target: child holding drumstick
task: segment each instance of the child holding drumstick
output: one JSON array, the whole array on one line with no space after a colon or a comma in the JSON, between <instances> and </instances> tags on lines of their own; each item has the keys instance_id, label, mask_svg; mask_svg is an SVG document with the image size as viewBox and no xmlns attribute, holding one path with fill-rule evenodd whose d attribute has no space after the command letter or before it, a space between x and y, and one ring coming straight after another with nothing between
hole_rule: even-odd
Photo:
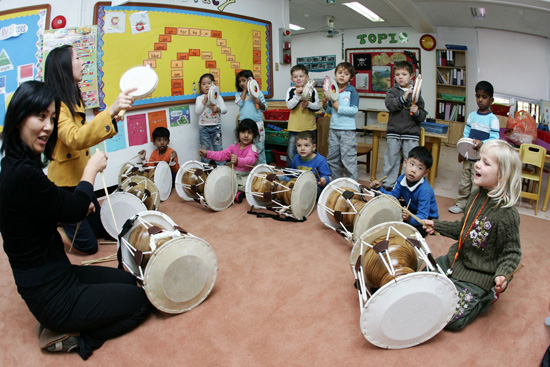
<instances>
[{"instance_id":1,"label":"child holding drumstick","mask_svg":"<svg viewBox=\"0 0 550 367\"><path fill-rule=\"evenodd\" d=\"M263 111L267 110L268 106L264 96L261 92L258 97L252 97L248 90L248 83L249 79L254 79L253 74L251 70L241 70L236 76L236 86L237 92L235 96L235 102L239 108L239 121L250 119L256 122L258 131L257 140L255 143L258 153L258 164L266 164L265 149L265 135L262 110Z\"/></svg>"},{"instance_id":2,"label":"child holding drumstick","mask_svg":"<svg viewBox=\"0 0 550 367\"><path fill-rule=\"evenodd\" d=\"M238 142L221 151L210 151L203 149L199 149L199 155L208 159L213 159L217 161L230 161L236 171L238 190L242 192L237 194L237 202L242 202L238 200L243 191L244 192L247 178L253 166L258 158L258 151L253 141L258 135L258 130L257 125L252 119L245 119L240 122L235 132Z\"/></svg>"},{"instance_id":3,"label":"child holding drumstick","mask_svg":"<svg viewBox=\"0 0 550 367\"><path fill-rule=\"evenodd\" d=\"M491 140L483 145L480 150L480 158L474 165L474 181L476 188L469 197L465 207L466 213L462 220L453 222L425 220L427 232L431 234L434 230L445 236L459 240L449 248L448 254L438 258L437 262L453 282L459 293L459 301L456 311L446 329L461 329L479 314L486 311L490 306L507 287L506 277L514 272L521 260L521 251L519 231L520 218L515 204L520 197L521 185L521 161L518 153L505 142L500 140Z\"/></svg>"},{"instance_id":4,"label":"child holding drumstick","mask_svg":"<svg viewBox=\"0 0 550 367\"><path fill-rule=\"evenodd\" d=\"M157 149L153 151L149 159L148 163L145 158L146 150L141 150L138 154L144 165L151 166L156 166L160 161L164 161L169 164L172 175L172 180L174 180L175 176L180 168L176 151L169 147L170 139L170 131L165 127L156 127L153 133L153 143Z\"/></svg>"},{"instance_id":5,"label":"child holding drumstick","mask_svg":"<svg viewBox=\"0 0 550 367\"><path fill-rule=\"evenodd\" d=\"M379 189L383 194L387 194L393 196L397 199L402 199L408 210L403 212L403 221L408 223L417 229L424 238L428 235L422 224L414 218L410 216L409 211L421 220L426 219L438 219L439 217L437 204L435 194L433 189L426 178L433 163L433 159L430 151L426 148L422 146L418 146L411 149L407 158L404 162L405 169L405 173L399 177L394 188L390 191L385 190L381 185L380 181L376 180L370 183L370 188L375 189Z\"/></svg>"}]
</instances>

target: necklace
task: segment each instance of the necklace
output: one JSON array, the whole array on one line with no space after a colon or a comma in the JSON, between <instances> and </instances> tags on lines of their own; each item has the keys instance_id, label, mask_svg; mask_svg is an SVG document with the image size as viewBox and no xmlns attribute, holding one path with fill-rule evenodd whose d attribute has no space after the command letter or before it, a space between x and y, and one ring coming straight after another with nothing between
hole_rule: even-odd
<instances>
[{"instance_id":1,"label":"necklace","mask_svg":"<svg viewBox=\"0 0 550 367\"><path fill-rule=\"evenodd\" d=\"M488 195L486 198L482 206L468 229L464 235L464 230L471 210L475 203L479 195L479 191L475 198L466 215L459 238L458 248L455 254L453 262L451 266L447 271L447 275L452 274L452 269L459 255L459 252L467 237L468 233L470 233L473 226L476 222L480 215L488 199Z\"/></svg>"}]
</instances>

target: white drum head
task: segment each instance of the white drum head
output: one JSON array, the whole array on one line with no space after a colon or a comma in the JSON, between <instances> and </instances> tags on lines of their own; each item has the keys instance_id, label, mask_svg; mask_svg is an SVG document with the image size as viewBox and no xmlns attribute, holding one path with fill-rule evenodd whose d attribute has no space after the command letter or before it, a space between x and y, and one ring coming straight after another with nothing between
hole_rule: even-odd
<instances>
[{"instance_id":1,"label":"white drum head","mask_svg":"<svg viewBox=\"0 0 550 367\"><path fill-rule=\"evenodd\" d=\"M368 201L355 218L352 237L352 242L355 243L360 236L368 229L382 223L393 221L402 222L402 209L390 201L390 200L400 205L398 200L391 196L376 196Z\"/></svg>"},{"instance_id":2,"label":"white drum head","mask_svg":"<svg viewBox=\"0 0 550 367\"><path fill-rule=\"evenodd\" d=\"M218 103L218 98L220 98L219 92L219 88L215 85L212 85L209 90L208 95L208 102L212 105L217 105Z\"/></svg>"},{"instance_id":3,"label":"white drum head","mask_svg":"<svg viewBox=\"0 0 550 367\"><path fill-rule=\"evenodd\" d=\"M171 170L169 164L164 161L160 161L157 165L155 170L154 177L154 182L159 192L160 200L164 201L168 199L171 193L172 189L172 177Z\"/></svg>"},{"instance_id":4,"label":"white drum head","mask_svg":"<svg viewBox=\"0 0 550 367\"><path fill-rule=\"evenodd\" d=\"M474 144L473 139L469 138L462 138L458 141L457 145L457 149L459 153L460 154L466 159L475 160L479 159L479 153L478 151L474 149Z\"/></svg>"},{"instance_id":5,"label":"white drum head","mask_svg":"<svg viewBox=\"0 0 550 367\"><path fill-rule=\"evenodd\" d=\"M186 201L194 201L194 199L198 198L198 195L189 192L185 190L183 185L182 180L185 174L189 171L199 169L204 170L204 164L198 161L191 160L193 161L188 161L181 165L176 175L175 180L175 185L176 191L181 198Z\"/></svg>"},{"instance_id":6,"label":"white drum head","mask_svg":"<svg viewBox=\"0 0 550 367\"><path fill-rule=\"evenodd\" d=\"M208 175L205 186L204 195L207 204L212 210L219 211L226 209L233 203L237 190L237 180L235 172L228 166L224 165L216 168Z\"/></svg>"},{"instance_id":7,"label":"white drum head","mask_svg":"<svg viewBox=\"0 0 550 367\"><path fill-rule=\"evenodd\" d=\"M429 340L445 327L455 311L458 300L458 293L453 283L445 276L439 273L431 272L417 272L404 275L378 289L367 302L362 311L360 321L361 331L367 340L378 347L390 349L399 349L414 346Z\"/></svg>"},{"instance_id":8,"label":"white drum head","mask_svg":"<svg viewBox=\"0 0 550 367\"><path fill-rule=\"evenodd\" d=\"M150 94L156 89L158 82L158 76L154 69L148 66L137 66L126 71L121 77L119 86L121 91L124 91L131 88L139 88L129 94L136 98L142 98Z\"/></svg>"},{"instance_id":9,"label":"white drum head","mask_svg":"<svg viewBox=\"0 0 550 367\"><path fill-rule=\"evenodd\" d=\"M202 303L210 293L214 286L218 270L217 258L213 249L207 242L197 237L185 236L168 241L154 253L146 266L144 277L144 288L149 299L156 308L162 311L175 314L188 311Z\"/></svg>"},{"instance_id":10,"label":"white drum head","mask_svg":"<svg viewBox=\"0 0 550 367\"><path fill-rule=\"evenodd\" d=\"M160 203L160 196L159 191L155 184L149 179L143 176L131 176L122 183L120 187L122 191L129 192L133 191L133 187L140 187L140 189L144 189L149 191L150 196L142 202L146 205L146 210L158 210Z\"/></svg>"},{"instance_id":11,"label":"white drum head","mask_svg":"<svg viewBox=\"0 0 550 367\"><path fill-rule=\"evenodd\" d=\"M334 188L342 188L346 187L351 188L358 193L360 190L359 184L354 180L346 177L342 177L334 180L329 183L322 191L318 201L317 208L317 214L322 223L331 228L336 227L340 227L340 224L334 219L333 215L328 212L324 207L327 203L329 197L336 189Z\"/></svg>"},{"instance_id":12,"label":"white drum head","mask_svg":"<svg viewBox=\"0 0 550 367\"><path fill-rule=\"evenodd\" d=\"M249 94L253 97L259 97L259 96L261 92L259 85L255 79L249 79L248 84L248 88Z\"/></svg>"},{"instance_id":13,"label":"white drum head","mask_svg":"<svg viewBox=\"0 0 550 367\"><path fill-rule=\"evenodd\" d=\"M141 226L145 226L140 220L140 219L150 224L164 229L170 231L174 231L176 225L168 215L158 211L144 211L137 214L138 218L134 222L132 228L124 235L124 239L134 247L138 247L136 243L131 243L130 238L134 230ZM121 255L123 264L128 271L141 280L142 274L139 269L140 265L135 260L128 246L120 240L118 244L121 248Z\"/></svg>"},{"instance_id":14,"label":"white drum head","mask_svg":"<svg viewBox=\"0 0 550 367\"><path fill-rule=\"evenodd\" d=\"M116 239L127 219L132 217L139 213L147 210L145 204L138 198L136 196L126 192L115 192L109 196L116 222L116 227L113 221L113 217L111 213L107 199L103 201L100 211L100 215L101 221L105 229L110 236Z\"/></svg>"},{"instance_id":15,"label":"white drum head","mask_svg":"<svg viewBox=\"0 0 550 367\"><path fill-rule=\"evenodd\" d=\"M260 164L253 168L247 178L245 189L245 194L247 201L250 206L264 206L270 203L270 201L264 201L262 197L253 194L252 187L253 180L255 176L262 175L268 175L266 174L274 173L274 169L270 166L266 164Z\"/></svg>"},{"instance_id":16,"label":"white drum head","mask_svg":"<svg viewBox=\"0 0 550 367\"><path fill-rule=\"evenodd\" d=\"M297 219L301 219L310 215L315 206L317 194L317 184L315 176L311 171L305 171L299 175L292 189L291 197L291 201L290 203L293 216Z\"/></svg>"},{"instance_id":17,"label":"white drum head","mask_svg":"<svg viewBox=\"0 0 550 367\"><path fill-rule=\"evenodd\" d=\"M337 101L339 96L339 88L337 83L334 79L330 78L330 83L327 83L327 89L325 93L329 99L333 101Z\"/></svg>"}]
</instances>

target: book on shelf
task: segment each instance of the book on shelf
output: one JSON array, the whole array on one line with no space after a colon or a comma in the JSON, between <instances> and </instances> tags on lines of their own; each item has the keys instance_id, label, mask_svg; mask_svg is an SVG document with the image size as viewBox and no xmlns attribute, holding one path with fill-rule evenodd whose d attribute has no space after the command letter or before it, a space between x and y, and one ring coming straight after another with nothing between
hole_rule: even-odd
<instances>
[{"instance_id":1,"label":"book on shelf","mask_svg":"<svg viewBox=\"0 0 550 367\"><path fill-rule=\"evenodd\" d=\"M443 120L450 121L464 122L465 115L464 114L465 110L465 106L462 104L456 104L449 102L443 102L438 102L437 113L436 117Z\"/></svg>"}]
</instances>

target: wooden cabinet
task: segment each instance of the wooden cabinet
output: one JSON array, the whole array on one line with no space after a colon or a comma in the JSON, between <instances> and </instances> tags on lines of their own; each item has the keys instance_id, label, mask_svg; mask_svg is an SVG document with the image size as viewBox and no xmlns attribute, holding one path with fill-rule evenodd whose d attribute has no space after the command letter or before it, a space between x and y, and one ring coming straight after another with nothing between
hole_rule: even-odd
<instances>
[{"instance_id":1,"label":"wooden cabinet","mask_svg":"<svg viewBox=\"0 0 550 367\"><path fill-rule=\"evenodd\" d=\"M449 145L455 145L462 136L464 126L464 122L467 117L466 105L467 89L467 51L460 50L436 49L436 118L438 123L449 125L449 137L447 143Z\"/></svg>"}]
</instances>

